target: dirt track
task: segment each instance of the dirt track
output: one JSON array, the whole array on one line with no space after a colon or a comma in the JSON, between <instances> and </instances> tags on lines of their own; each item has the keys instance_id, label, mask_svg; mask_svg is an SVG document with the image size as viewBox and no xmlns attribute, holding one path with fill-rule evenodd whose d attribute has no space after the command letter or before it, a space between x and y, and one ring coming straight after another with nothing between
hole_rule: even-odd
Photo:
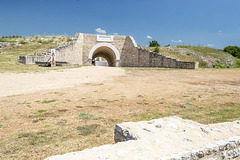
<instances>
[{"instance_id":1,"label":"dirt track","mask_svg":"<svg viewBox=\"0 0 240 160\"><path fill-rule=\"evenodd\" d=\"M94 83L108 80L115 76L120 76L125 74L124 70L117 68L110 68L106 69L105 67L84 67L80 68L64 70L50 71L45 73L31 74L24 73L20 74L7 73L5 74L0 74L0 98L2 97L20 94L32 93L45 90L65 88L84 83Z\"/></svg>"}]
</instances>

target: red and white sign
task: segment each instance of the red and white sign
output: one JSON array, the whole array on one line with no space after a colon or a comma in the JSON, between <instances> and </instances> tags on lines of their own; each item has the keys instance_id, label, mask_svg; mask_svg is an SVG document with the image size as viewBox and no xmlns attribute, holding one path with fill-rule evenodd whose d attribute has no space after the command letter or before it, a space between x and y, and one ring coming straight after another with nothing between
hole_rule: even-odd
<instances>
[{"instance_id":1,"label":"red and white sign","mask_svg":"<svg viewBox=\"0 0 240 160\"><path fill-rule=\"evenodd\" d=\"M56 60L56 50L55 49L51 49L51 62L55 62Z\"/></svg>"}]
</instances>

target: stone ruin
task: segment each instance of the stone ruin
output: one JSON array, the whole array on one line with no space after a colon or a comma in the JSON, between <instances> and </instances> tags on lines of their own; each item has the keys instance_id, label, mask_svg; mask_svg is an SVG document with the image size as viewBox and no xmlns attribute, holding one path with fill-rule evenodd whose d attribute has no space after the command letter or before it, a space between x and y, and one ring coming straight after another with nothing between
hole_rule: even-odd
<instances>
[{"instance_id":1,"label":"stone ruin","mask_svg":"<svg viewBox=\"0 0 240 160\"><path fill-rule=\"evenodd\" d=\"M198 68L198 62L192 62L180 61L176 59L154 52L148 50L137 46L135 40L130 36L108 35L85 34L81 33L77 33L72 41L66 45L57 47L56 50L57 59L57 63L72 65L90 65L94 64L95 60L100 57L105 59L109 66L116 67L156 67L173 68L196 69ZM41 64L48 63L51 55L47 52L38 56L19 56L19 62L27 64L33 64L37 63Z\"/></svg>"},{"instance_id":2,"label":"stone ruin","mask_svg":"<svg viewBox=\"0 0 240 160\"><path fill-rule=\"evenodd\" d=\"M240 159L240 121L229 122L205 125L189 120L184 120L181 118L175 116L171 117L167 117L159 119L155 119L150 121L132 122L127 122L115 125L115 135L114 137L116 144L106 145L77 152L73 152L62 155L53 156L45 159L46 160L120 160L235 160Z\"/></svg>"}]
</instances>

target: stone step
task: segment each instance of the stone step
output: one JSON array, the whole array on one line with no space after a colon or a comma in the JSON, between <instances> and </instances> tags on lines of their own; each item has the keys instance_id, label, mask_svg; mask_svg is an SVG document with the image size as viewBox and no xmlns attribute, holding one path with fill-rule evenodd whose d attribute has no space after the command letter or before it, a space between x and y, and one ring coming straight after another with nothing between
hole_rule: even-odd
<instances>
[{"instance_id":1,"label":"stone step","mask_svg":"<svg viewBox=\"0 0 240 160\"><path fill-rule=\"evenodd\" d=\"M40 65L38 66L46 67L50 67L51 66L51 62L42 62L36 61L36 64ZM66 62L60 61L56 61L56 66L70 66L73 64Z\"/></svg>"}]
</instances>

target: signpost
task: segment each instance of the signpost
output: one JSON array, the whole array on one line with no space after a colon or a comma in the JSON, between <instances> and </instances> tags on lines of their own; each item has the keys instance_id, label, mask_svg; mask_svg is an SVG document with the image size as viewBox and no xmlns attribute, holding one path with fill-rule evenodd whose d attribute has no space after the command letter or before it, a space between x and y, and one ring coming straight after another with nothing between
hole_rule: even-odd
<instances>
[{"instance_id":1,"label":"signpost","mask_svg":"<svg viewBox=\"0 0 240 160\"><path fill-rule=\"evenodd\" d=\"M51 49L51 67L55 67L56 65L56 50L55 49Z\"/></svg>"}]
</instances>

